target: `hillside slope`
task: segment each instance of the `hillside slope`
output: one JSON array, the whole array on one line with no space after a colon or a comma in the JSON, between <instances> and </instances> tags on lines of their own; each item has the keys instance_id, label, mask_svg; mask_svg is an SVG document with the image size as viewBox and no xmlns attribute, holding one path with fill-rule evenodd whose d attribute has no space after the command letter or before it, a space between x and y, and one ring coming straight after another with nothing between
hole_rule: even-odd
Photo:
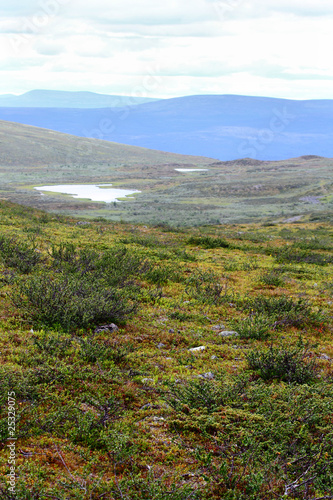
<instances>
[{"instance_id":1,"label":"hillside slope","mask_svg":"<svg viewBox=\"0 0 333 500\"><path fill-rule=\"evenodd\" d=\"M176 163L193 164L197 162L201 164L208 164L215 160L150 150L146 148L124 145L106 141L78 137L50 130L0 120L0 165L6 166L11 165L15 166L60 165L64 163L87 164L92 165L96 163L119 164L157 164Z\"/></svg>"}]
</instances>

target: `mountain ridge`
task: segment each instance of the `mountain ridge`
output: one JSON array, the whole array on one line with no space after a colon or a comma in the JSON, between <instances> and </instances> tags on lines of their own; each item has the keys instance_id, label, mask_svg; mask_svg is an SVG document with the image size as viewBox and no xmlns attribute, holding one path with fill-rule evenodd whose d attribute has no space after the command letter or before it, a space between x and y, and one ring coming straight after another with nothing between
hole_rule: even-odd
<instances>
[{"instance_id":1,"label":"mountain ridge","mask_svg":"<svg viewBox=\"0 0 333 500\"><path fill-rule=\"evenodd\" d=\"M86 91L57 91L42 89L32 90L20 95L8 94L0 95L0 107L17 107L68 108L77 108L82 109L112 107L120 107L133 105L158 100L154 98L116 95L102 94Z\"/></svg>"},{"instance_id":2,"label":"mountain ridge","mask_svg":"<svg viewBox=\"0 0 333 500\"><path fill-rule=\"evenodd\" d=\"M128 107L91 109L37 108L0 108L0 119L37 126L83 137L89 137L180 154L210 157L223 161L247 157L265 161L276 161L304 155L333 156L333 100L313 100L299 101L275 98L229 95L199 95L160 100Z\"/></svg>"}]
</instances>

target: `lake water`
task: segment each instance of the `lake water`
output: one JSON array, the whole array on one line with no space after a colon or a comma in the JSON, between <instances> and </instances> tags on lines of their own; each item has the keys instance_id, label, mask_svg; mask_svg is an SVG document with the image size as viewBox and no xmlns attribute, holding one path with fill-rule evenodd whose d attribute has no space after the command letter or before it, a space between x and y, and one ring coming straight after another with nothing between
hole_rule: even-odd
<instances>
[{"instance_id":1,"label":"lake water","mask_svg":"<svg viewBox=\"0 0 333 500\"><path fill-rule=\"evenodd\" d=\"M194 168L196 169L186 168L176 168L175 170L179 172L195 172L208 171L208 169L200 169Z\"/></svg>"},{"instance_id":2,"label":"lake water","mask_svg":"<svg viewBox=\"0 0 333 500\"><path fill-rule=\"evenodd\" d=\"M122 198L141 191L116 188L111 188L112 184L88 185L67 184L67 185L40 186L33 188L40 191L53 192L71 195L75 198L89 199L93 201L100 201L108 203L115 202L119 202L118 198Z\"/></svg>"}]
</instances>

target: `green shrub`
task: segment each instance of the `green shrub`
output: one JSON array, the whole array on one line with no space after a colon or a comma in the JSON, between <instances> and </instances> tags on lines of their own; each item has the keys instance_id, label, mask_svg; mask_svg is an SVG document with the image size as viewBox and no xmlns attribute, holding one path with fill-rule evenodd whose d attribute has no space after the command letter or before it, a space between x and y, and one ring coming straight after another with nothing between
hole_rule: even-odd
<instances>
[{"instance_id":1,"label":"green shrub","mask_svg":"<svg viewBox=\"0 0 333 500\"><path fill-rule=\"evenodd\" d=\"M207 271L195 271L185 282L185 293L190 297L202 303L212 305L216 305L223 302L231 300L230 292L228 288L228 281L227 277L223 277L223 284L221 280L215 273Z\"/></svg>"},{"instance_id":2,"label":"green shrub","mask_svg":"<svg viewBox=\"0 0 333 500\"><path fill-rule=\"evenodd\" d=\"M122 238L119 243L126 244L136 244L136 245L145 247L149 248L160 247L165 245L165 243L159 240L155 237L152 235L138 234L136 234L128 238Z\"/></svg>"},{"instance_id":3,"label":"green shrub","mask_svg":"<svg viewBox=\"0 0 333 500\"><path fill-rule=\"evenodd\" d=\"M183 411L186 413L191 409L200 409L205 408L210 413L217 411L223 403L224 394L220 385L216 385L208 380L194 380L188 382L186 385L174 383L169 383L169 392L164 395L165 400L171 407L177 411Z\"/></svg>"},{"instance_id":4,"label":"green shrub","mask_svg":"<svg viewBox=\"0 0 333 500\"><path fill-rule=\"evenodd\" d=\"M172 319L180 321L180 322L187 321L193 318L194 317L190 314L182 311L177 311L177 310L169 314L170 319Z\"/></svg>"},{"instance_id":5,"label":"green shrub","mask_svg":"<svg viewBox=\"0 0 333 500\"><path fill-rule=\"evenodd\" d=\"M217 237L205 236L192 236L187 240L187 244L191 245L200 246L206 249L223 248L229 248L230 244L225 240L221 238Z\"/></svg>"},{"instance_id":6,"label":"green shrub","mask_svg":"<svg viewBox=\"0 0 333 500\"><path fill-rule=\"evenodd\" d=\"M47 275L34 276L25 281L18 284L18 289L13 298L15 305L24 309L33 320L48 326L59 326L66 330L104 323L121 322L136 311L138 305L130 298L129 293L125 290L110 287L103 281L90 280L79 276L60 276L53 278Z\"/></svg>"},{"instance_id":7,"label":"green shrub","mask_svg":"<svg viewBox=\"0 0 333 500\"><path fill-rule=\"evenodd\" d=\"M77 407L73 409L71 414L70 412L67 418L66 415L62 424L68 426L68 433L71 440L75 443L84 443L91 449L105 449L105 441L104 437L105 429L111 425L122 413L122 406L120 401L112 394L101 402L92 398L88 399L84 403L90 406L91 410L87 411L83 411Z\"/></svg>"},{"instance_id":8,"label":"green shrub","mask_svg":"<svg viewBox=\"0 0 333 500\"><path fill-rule=\"evenodd\" d=\"M46 332L42 331L40 335L33 337L33 343L41 353L42 352L52 356L64 356L69 349L71 348L72 344L72 339L61 336L59 333L53 334Z\"/></svg>"},{"instance_id":9,"label":"green shrub","mask_svg":"<svg viewBox=\"0 0 333 500\"><path fill-rule=\"evenodd\" d=\"M134 348L132 345L128 345L120 347L118 346L110 346L107 342L97 343L94 339L90 338L82 339L79 340L81 347L80 355L85 361L90 362L95 362L99 360L110 360L116 363L121 363L125 361L128 354L133 352Z\"/></svg>"},{"instance_id":10,"label":"green shrub","mask_svg":"<svg viewBox=\"0 0 333 500\"><path fill-rule=\"evenodd\" d=\"M109 250L102 254L96 264L96 278L102 275L109 286L128 287L130 281L140 275L142 275L148 271L151 266L148 261L140 256L133 253L125 247L116 247Z\"/></svg>"},{"instance_id":11,"label":"green shrub","mask_svg":"<svg viewBox=\"0 0 333 500\"><path fill-rule=\"evenodd\" d=\"M59 245L53 244L51 247L50 255L53 260L53 265L56 267L65 262L72 265L76 264L78 256L77 246L73 243L65 243L61 242Z\"/></svg>"},{"instance_id":12,"label":"green shrub","mask_svg":"<svg viewBox=\"0 0 333 500\"><path fill-rule=\"evenodd\" d=\"M188 485L178 485L174 483L170 485L170 477L156 477L152 468L146 477L139 475L121 479L116 481L114 490L112 492L112 497L116 500L128 499L133 500L198 500L202 499L200 492L193 487Z\"/></svg>"},{"instance_id":13,"label":"green shrub","mask_svg":"<svg viewBox=\"0 0 333 500\"><path fill-rule=\"evenodd\" d=\"M231 272L241 270L242 266L241 262L233 258L227 258L223 264L223 266L225 271L229 271Z\"/></svg>"},{"instance_id":14,"label":"green shrub","mask_svg":"<svg viewBox=\"0 0 333 500\"><path fill-rule=\"evenodd\" d=\"M321 324L323 321L323 316L319 313L314 313L311 308L308 302L301 298L296 300L291 297L283 296L268 296L260 295L246 303L245 308L250 310L259 314L263 314L272 319L275 327L282 326L290 326L301 327L307 324Z\"/></svg>"},{"instance_id":15,"label":"green shrub","mask_svg":"<svg viewBox=\"0 0 333 500\"><path fill-rule=\"evenodd\" d=\"M83 275L87 274L96 279L103 278L111 286L127 286L130 279L146 272L151 268L148 262L139 256L132 253L125 247L115 247L99 254L94 250L87 248L78 250L74 244L70 243L62 243L52 247L51 256L53 260L53 266L64 271L68 274L78 274Z\"/></svg>"},{"instance_id":16,"label":"green shrub","mask_svg":"<svg viewBox=\"0 0 333 500\"><path fill-rule=\"evenodd\" d=\"M148 281L155 284L159 285L164 284L170 281L175 282L179 282L183 281L182 271L179 266L171 265L155 264L150 267L144 274L144 278Z\"/></svg>"},{"instance_id":17,"label":"green shrub","mask_svg":"<svg viewBox=\"0 0 333 500\"><path fill-rule=\"evenodd\" d=\"M262 284L272 287L279 287L284 285L284 281L280 271L277 269L272 269L272 270L262 273L259 280Z\"/></svg>"},{"instance_id":18,"label":"green shrub","mask_svg":"<svg viewBox=\"0 0 333 500\"><path fill-rule=\"evenodd\" d=\"M332 250L332 244L328 239L322 238L324 239L319 239L315 237L305 238L294 241L293 246L294 248L298 248L304 250Z\"/></svg>"},{"instance_id":19,"label":"green shrub","mask_svg":"<svg viewBox=\"0 0 333 500\"><path fill-rule=\"evenodd\" d=\"M287 246L275 250L271 249L267 249L267 252L275 256L276 261L279 263L287 263L292 262L312 264L324 266L333 262L333 256L319 253L311 252L308 250L297 249L297 248Z\"/></svg>"},{"instance_id":20,"label":"green shrub","mask_svg":"<svg viewBox=\"0 0 333 500\"><path fill-rule=\"evenodd\" d=\"M240 338L264 339L269 336L269 331L272 327L272 322L265 314L257 313L258 314L253 314L243 319L230 321L230 325L233 330L236 330Z\"/></svg>"},{"instance_id":21,"label":"green shrub","mask_svg":"<svg viewBox=\"0 0 333 500\"><path fill-rule=\"evenodd\" d=\"M309 355L306 349L302 346L290 347L283 347L279 348L270 346L268 350L259 351L251 351L246 357L250 369L256 371L260 378L267 381L276 379L290 383L305 384L313 381L316 377L317 371L317 367L314 360L309 360Z\"/></svg>"},{"instance_id":22,"label":"green shrub","mask_svg":"<svg viewBox=\"0 0 333 500\"><path fill-rule=\"evenodd\" d=\"M21 242L14 238L9 238L3 235L0 238L0 256L6 266L15 268L22 273L30 273L42 260L41 254L39 253L34 245L30 245L26 242Z\"/></svg>"}]
</instances>

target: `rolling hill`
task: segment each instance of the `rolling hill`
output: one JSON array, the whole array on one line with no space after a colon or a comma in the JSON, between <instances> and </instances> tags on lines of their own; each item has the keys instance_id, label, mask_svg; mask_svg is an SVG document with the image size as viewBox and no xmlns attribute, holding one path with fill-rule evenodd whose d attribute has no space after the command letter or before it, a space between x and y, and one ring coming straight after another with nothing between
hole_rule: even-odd
<instances>
[{"instance_id":1,"label":"rolling hill","mask_svg":"<svg viewBox=\"0 0 333 500\"><path fill-rule=\"evenodd\" d=\"M84 91L64 91L42 90L33 90L18 96L10 94L0 95L0 107L30 107L78 108L94 108L117 107L133 105L158 100L151 98L113 95L107 95Z\"/></svg>"},{"instance_id":2,"label":"rolling hill","mask_svg":"<svg viewBox=\"0 0 333 500\"><path fill-rule=\"evenodd\" d=\"M217 158L224 161L245 157L274 161L307 155L333 156L333 100L292 101L294 100L226 95L203 95L161 100L123 108L86 109L12 108L0 107L0 119L33 125L83 137L91 137L126 144L182 154L190 154Z\"/></svg>"}]
</instances>

